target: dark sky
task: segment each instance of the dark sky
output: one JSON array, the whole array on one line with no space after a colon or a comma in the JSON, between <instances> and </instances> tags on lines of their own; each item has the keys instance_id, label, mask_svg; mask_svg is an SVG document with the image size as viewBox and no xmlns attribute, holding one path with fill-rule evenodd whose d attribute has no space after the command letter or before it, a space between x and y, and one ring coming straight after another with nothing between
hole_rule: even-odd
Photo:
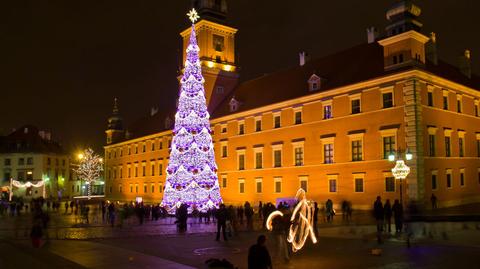
<instances>
[{"instance_id":1,"label":"dark sky","mask_svg":"<svg viewBox=\"0 0 480 269\"><path fill-rule=\"evenodd\" d=\"M48 130L68 148L76 148L90 145L100 149L104 141L104 128L112 107L113 97L119 97L121 113L127 125L148 114L151 106L164 107L174 104L178 89L176 78L181 46L179 33L188 26L185 14L190 5L190 0L144 0L140 1L124 0L91 0L53 1L35 0L31 1L0 1L0 133L5 134L13 128L29 123ZM239 29L237 37L237 51L242 69L241 78L243 80L298 64L298 51L307 50L314 59L367 41L365 28L373 25L382 30L386 23L385 11L395 0L344 1L288 0L229 0L229 24ZM440 57L454 64L465 48L471 48L474 72L478 74L480 70L479 1L470 0L415 1L423 9L420 19L424 24L423 33L436 32Z\"/></svg>"}]
</instances>

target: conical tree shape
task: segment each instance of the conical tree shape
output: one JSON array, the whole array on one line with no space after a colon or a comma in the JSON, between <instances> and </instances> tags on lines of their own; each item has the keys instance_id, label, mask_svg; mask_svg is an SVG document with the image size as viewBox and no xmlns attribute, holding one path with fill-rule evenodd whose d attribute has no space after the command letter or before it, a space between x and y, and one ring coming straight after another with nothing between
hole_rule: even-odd
<instances>
[{"instance_id":1,"label":"conical tree shape","mask_svg":"<svg viewBox=\"0 0 480 269\"><path fill-rule=\"evenodd\" d=\"M189 205L189 211L196 209L200 211L205 211L213 207L218 207L222 201L216 172L217 170L209 120L210 116L207 109L204 86L204 80L201 70L201 64L198 56L199 52L194 25L192 23L189 45L186 50L187 56L184 73L180 82L181 86L173 134L173 138L162 205L166 207L168 211L173 212L178 205L183 204Z\"/></svg>"}]
</instances>

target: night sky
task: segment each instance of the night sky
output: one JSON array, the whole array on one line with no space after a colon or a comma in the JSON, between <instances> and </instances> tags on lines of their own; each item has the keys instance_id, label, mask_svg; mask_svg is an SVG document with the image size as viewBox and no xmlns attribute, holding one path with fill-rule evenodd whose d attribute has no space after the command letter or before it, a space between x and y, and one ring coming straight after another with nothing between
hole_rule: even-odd
<instances>
[{"instance_id":1,"label":"night sky","mask_svg":"<svg viewBox=\"0 0 480 269\"><path fill-rule=\"evenodd\" d=\"M0 11L0 134L6 134L12 129L28 123L53 132L53 136L69 149L91 146L99 150L105 141L104 131L107 119L111 112L114 97L119 97L120 111L127 125L148 114L151 107L173 107L178 89L176 77L181 55L181 41L179 33L189 26L185 14L190 6L190 0L110 0L34 1L1 1ZM229 11L228 24L239 29L237 36L237 51L242 69L241 80L250 79L263 74L298 64L298 51L306 50L315 59L358 44L366 42L366 28L373 25L382 31L386 23L385 12L394 0L344 1L229 0L228 5ZM436 32L440 58L455 64L465 48L472 49L473 71L478 74L480 70L479 1L469 0L450 0L434 1L415 1L422 9L420 21L424 23L423 33Z\"/></svg>"}]
</instances>

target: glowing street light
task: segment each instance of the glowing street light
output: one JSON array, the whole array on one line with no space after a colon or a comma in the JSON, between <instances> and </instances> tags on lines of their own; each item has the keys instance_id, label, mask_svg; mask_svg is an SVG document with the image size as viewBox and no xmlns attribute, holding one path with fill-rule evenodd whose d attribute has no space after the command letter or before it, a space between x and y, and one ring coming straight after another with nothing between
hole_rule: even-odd
<instances>
[{"instance_id":1,"label":"glowing street light","mask_svg":"<svg viewBox=\"0 0 480 269\"><path fill-rule=\"evenodd\" d=\"M396 158L396 164L391 170L395 180L399 180L400 184L400 202L403 206L403 190L402 181L405 180L410 172L410 167L405 164L405 162L402 157L401 150L399 150L396 155L395 152L391 152L387 159L390 161L395 161ZM407 161L413 159L413 154L407 149L405 152L405 158Z\"/></svg>"}]
</instances>

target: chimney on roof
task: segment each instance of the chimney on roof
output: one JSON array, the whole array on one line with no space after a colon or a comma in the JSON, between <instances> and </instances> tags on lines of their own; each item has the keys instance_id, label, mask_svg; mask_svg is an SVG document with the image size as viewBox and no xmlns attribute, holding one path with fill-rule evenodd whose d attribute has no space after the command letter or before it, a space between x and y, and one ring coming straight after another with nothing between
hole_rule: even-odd
<instances>
[{"instance_id":1,"label":"chimney on roof","mask_svg":"<svg viewBox=\"0 0 480 269\"><path fill-rule=\"evenodd\" d=\"M375 42L378 37L378 32L376 28L372 26L366 29L367 33L367 38L368 44Z\"/></svg>"},{"instance_id":2,"label":"chimney on roof","mask_svg":"<svg viewBox=\"0 0 480 269\"><path fill-rule=\"evenodd\" d=\"M156 107L151 107L150 116L153 116L158 113L158 108Z\"/></svg>"},{"instance_id":3,"label":"chimney on roof","mask_svg":"<svg viewBox=\"0 0 480 269\"><path fill-rule=\"evenodd\" d=\"M439 64L438 63L438 56L437 49L436 34L433 32L431 32L430 35L430 39L426 44L426 55L427 59L433 63L435 65Z\"/></svg>"},{"instance_id":4,"label":"chimney on roof","mask_svg":"<svg viewBox=\"0 0 480 269\"><path fill-rule=\"evenodd\" d=\"M464 55L460 57L460 65L459 63L460 70L463 74L469 78L471 78L471 55L470 50L466 49L464 52Z\"/></svg>"},{"instance_id":5,"label":"chimney on roof","mask_svg":"<svg viewBox=\"0 0 480 269\"><path fill-rule=\"evenodd\" d=\"M304 66L307 61L309 61L309 56L307 52L303 51L299 53L299 62L300 66Z\"/></svg>"}]
</instances>

